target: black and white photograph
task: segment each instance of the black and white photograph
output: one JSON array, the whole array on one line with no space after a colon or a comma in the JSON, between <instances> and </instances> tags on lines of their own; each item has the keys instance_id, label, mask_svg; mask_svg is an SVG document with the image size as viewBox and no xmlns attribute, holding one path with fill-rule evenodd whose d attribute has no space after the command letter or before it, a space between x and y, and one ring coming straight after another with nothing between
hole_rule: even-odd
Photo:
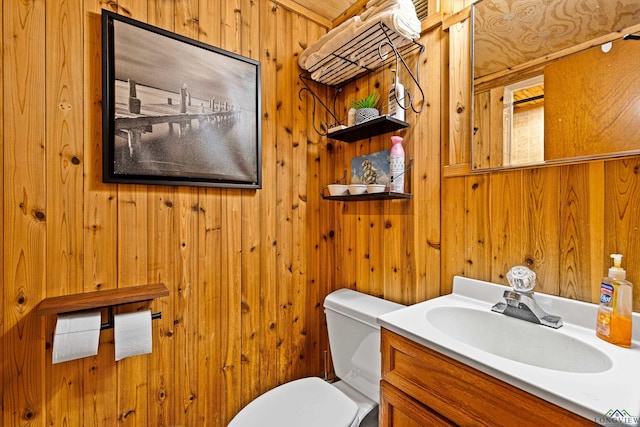
<instances>
[{"instance_id":1,"label":"black and white photograph","mask_svg":"<svg viewBox=\"0 0 640 427\"><path fill-rule=\"evenodd\" d=\"M257 61L198 42L134 20L103 10L103 96L106 102L103 123L104 147L103 154L104 182L117 182L224 187L261 188L260 111L260 67Z\"/></svg>"}]
</instances>

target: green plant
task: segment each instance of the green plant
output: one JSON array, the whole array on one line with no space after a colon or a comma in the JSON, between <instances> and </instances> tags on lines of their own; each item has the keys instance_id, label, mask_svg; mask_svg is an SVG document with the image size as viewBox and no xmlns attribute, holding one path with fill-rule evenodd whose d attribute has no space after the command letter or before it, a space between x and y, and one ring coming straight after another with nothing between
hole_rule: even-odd
<instances>
[{"instance_id":1,"label":"green plant","mask_svg":"<svg viewBox=\"0 0 640 427\"><path fill-rule=\"evenodd\" d=\"M350 106L355 109L372 108L376 108L380 99L380 95L376 91L372 91L367 97L355 100Z\"/></svg>"}]
</instances>

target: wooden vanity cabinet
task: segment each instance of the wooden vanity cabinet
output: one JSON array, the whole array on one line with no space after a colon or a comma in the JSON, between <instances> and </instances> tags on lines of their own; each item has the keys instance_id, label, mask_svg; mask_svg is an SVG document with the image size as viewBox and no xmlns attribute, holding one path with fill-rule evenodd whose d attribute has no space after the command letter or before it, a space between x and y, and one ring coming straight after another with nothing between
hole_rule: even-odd
<instances>
[{"instance_id":1,"label":"wooden vanity cabinet","mask_svg":"<svg viewBox=\"0 0 640 427\"><path fill-rule=\"evenodd\" d=\"M380 427L469 426L505 427L546 426L570 427L575 426L598 426L596 423L543 400L531 394L387 330L382 328L381 340L382 370L380 409Z\"/></svg>"}]
</instances>

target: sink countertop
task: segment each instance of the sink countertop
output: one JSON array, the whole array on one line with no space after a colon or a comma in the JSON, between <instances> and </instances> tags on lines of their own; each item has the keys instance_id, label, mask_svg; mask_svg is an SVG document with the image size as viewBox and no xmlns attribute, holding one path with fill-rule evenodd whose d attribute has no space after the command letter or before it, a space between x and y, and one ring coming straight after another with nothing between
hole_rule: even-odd
<instances>
[{"instance_id":1,"label":"sink countertop","mask_svg":"<svg viewBox=\"0 0 640 427\"><path fill-rule=\"evenodd\" d=\"M426 313L432 308L450 306L486 310L496 316L508 317L503 314L491 312L491 308L495 303L503 301L503 292L510 288L502 285L456 276L454 280L452 293L385 314L378 318L378 323L385 328L400 335L559 406L600 424L606 424L606 415L612 411L625 411L629 416L622 420L616 419L616 424L640 426L640 314L633 312L633 335L631 348L622 348L597 338L595 328L597 305L535 292L535 298L539 306L548 313L562 316L564 325L560 328L554 329L539 325L530 325L549 329L555 333L567 335L599 350L607 355L612 361L612 367L602 372L588 373L576 373L538 367L504 358L476 348L445 334L427 320ZM562 357L561 347L558 351L558 357ZM511 319L527 323L523 320Z\"/></svg>"}]
</instances>

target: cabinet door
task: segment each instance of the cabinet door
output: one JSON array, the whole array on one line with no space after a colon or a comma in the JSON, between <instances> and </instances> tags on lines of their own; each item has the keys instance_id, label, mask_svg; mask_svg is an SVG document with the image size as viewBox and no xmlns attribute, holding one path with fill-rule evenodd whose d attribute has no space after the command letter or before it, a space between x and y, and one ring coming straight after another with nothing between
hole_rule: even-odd
<instances>
[{"instance_id":1,"label":"cabinet door","mask_svg":"<svg viewBox=\"0 0 640 427\"><path fill-rule=\"evenodd\" d=\"M385 329L382 329L381 349L382 353L382 376L384 380L411 399L439 416L463 426L508 427L518 426L523 427L555 426L560 427L582 427L598 425L592 421L575 414L448 357ZM413 414L408 410L402 412Z\"/></svg>"},{"instance_id":2,"label":"cabinet door","mask_svg":"<svg viewBox=\"0 0 640 427\"><path fill-rule=\"evenodd\" d=\"M381 384L380 423L380 427L421 427L428 426L432 427L447 426L455 426L455 425L423 405L418 402L383 380Z\"/></svg>"}]
</instances>

